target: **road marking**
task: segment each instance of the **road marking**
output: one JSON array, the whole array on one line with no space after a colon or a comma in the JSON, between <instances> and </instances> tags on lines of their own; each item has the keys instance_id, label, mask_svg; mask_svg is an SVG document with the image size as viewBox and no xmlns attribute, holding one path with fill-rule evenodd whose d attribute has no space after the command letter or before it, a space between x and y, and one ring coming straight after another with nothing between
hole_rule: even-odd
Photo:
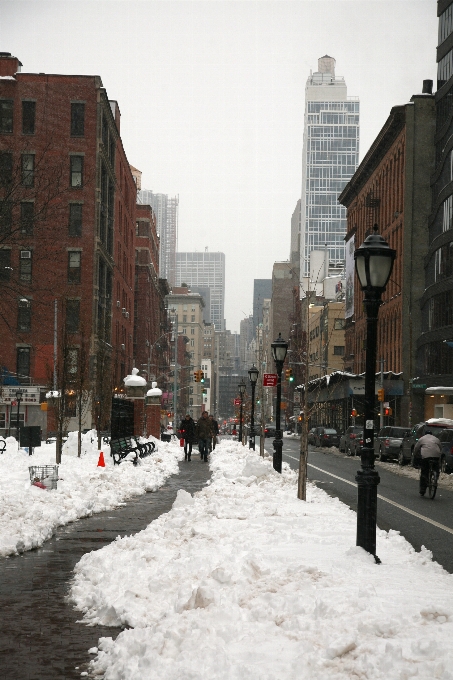
<instances>
[{"instance_id":1,"label":"road marking","mask_svg":"<svg viewBox=\"0 0 453 680\"><path fill-rule=\"evenodd\" d=\"M428 518L416 512L385 497L378 494L378 498L404 511L405 512L449 533L453 535L453 529L450 528L442 524ZM308 463L309 466L323 473L339 480L352 486L357 487L357 484L326 471L312 464ZM285 453L286 456L298 462L298 459Z\"/></svg>"}]
</instances>

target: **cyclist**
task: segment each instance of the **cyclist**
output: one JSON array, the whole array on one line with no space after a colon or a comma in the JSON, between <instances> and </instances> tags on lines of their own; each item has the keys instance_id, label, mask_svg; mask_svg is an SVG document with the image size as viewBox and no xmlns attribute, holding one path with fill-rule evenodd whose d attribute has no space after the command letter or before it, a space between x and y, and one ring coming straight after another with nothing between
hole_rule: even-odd
<instances>
[{"instance_id":1,"label":"cyclist","mask_svg":"<svg viewBox=\"0 0 453 680\"><path fill-rule=\"evenodd\" d=\"M419 492L421 496L424 496L428 483L429 463L432 458L434 469L439 476L439 464L441 456L441 443L438 438L433 435L431 431L428 430L418 441L414 449L414 456L420 453L421 457L420 480Z\"/></svg>"}]
</instances>

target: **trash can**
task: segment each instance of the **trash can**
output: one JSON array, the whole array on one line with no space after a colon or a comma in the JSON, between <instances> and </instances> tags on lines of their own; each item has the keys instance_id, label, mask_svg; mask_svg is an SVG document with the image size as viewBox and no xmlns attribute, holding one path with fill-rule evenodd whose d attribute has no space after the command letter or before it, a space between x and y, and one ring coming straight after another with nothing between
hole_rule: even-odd
<instances>
[{"instance_id":1,"label":"trash can","mask_svg":"<svg viewBox=\"0 0 453 680\"><path fill-rule=\"evenodd\" d=\"M29 471L31 484L36 481L40 482L49 490L57 490L58 472L58 465L46 465L44 466L29 466Z\"/></svg>"},{"instance_id":2,"label":"trash can","mask_svg":"<svg viewBox=\"0 0 453 680\"><path fill-rule=\"evenodd\" d=\"M171 434L167 433L162 433L161 436L161 441L166 442L170 442L171 440Z\"/></svg>"}]
</instances>

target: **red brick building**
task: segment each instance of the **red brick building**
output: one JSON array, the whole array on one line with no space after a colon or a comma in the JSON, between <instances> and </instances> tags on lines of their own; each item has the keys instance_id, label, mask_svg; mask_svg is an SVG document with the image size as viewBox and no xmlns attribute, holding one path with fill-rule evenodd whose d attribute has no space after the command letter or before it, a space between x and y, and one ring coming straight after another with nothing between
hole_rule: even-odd
<instances>
[{"instance_id":1,"label":"red brick building","mask_svg":"<svg viewBox=\"0 0 453 680\"><path fill-rule=\"evenodd\" d=\"M98 405L98 410L87 408L83 427L90 427L98 416L104 426L108 421L112 388L121 385L125 375L131 372L133 359L136 188L120 137L120 112L116 102L111 102L99 76L79 76L21 73L19 60L6 53L0 53L0 150L0 280L3 292L0 301L1 328L0 359L4 382L23 385L33 394L32 386L39 386L42 394L53 384L53 368L55 303L57 307L58 382L65 373L68 388L84 374L85 388ZM46 425L38 410L29 408L23 417L27 424ZM3 399L0 433L10 426L10 412ZM75 409L68 398L67 416L75 416Z\"/></svg>"}]
</instances>

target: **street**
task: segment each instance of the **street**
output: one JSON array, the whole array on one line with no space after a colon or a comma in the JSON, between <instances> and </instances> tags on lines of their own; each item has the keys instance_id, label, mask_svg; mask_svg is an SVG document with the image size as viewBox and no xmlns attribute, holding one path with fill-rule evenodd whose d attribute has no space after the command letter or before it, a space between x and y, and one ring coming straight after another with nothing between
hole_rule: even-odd
<instances>
[{"instance_id":1,"label":"street","mask_svg":"<svg viewBox=\"0 0 453 680\"><path fill-rule=\"evenodd\" d=\"M452 574L453 571L453 544L450 537L453 532L453 492L439 487L434 501L418 495L418 482L413 479L397 475L385 469L377 462L377 469L381 479L378 489L378 525L380 529L398 531L419 551L423 545L433 553L433 558ZM308 479L333 496L337 497L355 511L357 504L357 489L354 477L360 466L360 459L330 452L326 449L318 450L309 446ZM293 469L298 469L300 444L298 439L284 439L283 458ZM267 438L265 446L268 452L272 453L272 440ZM379 555L379 536L377 542L377 552Z\"/></svg>"}]
</instances>

